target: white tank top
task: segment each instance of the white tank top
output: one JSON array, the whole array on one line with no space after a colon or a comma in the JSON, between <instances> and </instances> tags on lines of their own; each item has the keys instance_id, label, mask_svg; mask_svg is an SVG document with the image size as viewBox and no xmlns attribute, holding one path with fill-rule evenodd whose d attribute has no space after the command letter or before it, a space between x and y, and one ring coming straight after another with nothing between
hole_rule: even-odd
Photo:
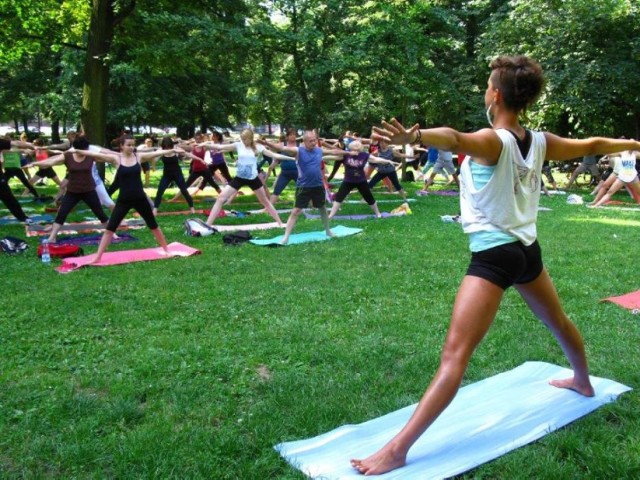
<instances>
[{"instance_id":1,"label":"white tank top","mask_svg":"<svg viewBox=\"0 0 640 480\"><path fill-rule=\"evenodd\" d=\"M498 128L496 132L504 145L492 176L481 189L475 189L469 162L463 162L461 169L461 193L460 197L461 211L461 221L464 232L469 233L483 231L502 231L512 235L528 246L537 239L536 223L540 191L541 171L546 152L546 140L542 132L531 131L531 145L526 157L522 157L516 139L508 130Z\"/></svg>"}]
</instances>

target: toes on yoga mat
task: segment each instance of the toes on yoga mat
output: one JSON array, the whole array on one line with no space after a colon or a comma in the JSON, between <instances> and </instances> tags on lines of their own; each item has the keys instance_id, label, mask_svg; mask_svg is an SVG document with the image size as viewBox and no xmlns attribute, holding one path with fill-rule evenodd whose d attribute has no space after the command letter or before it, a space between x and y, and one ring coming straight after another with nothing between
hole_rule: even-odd
<instances>
[{"instance_id":1,"label":"toes on yoga mat","mask_svg":"<svg viewBox=\"0 0 640 480\"><path fill-rule=\"evenodd\" d=\"M538 439L614 400L621 394L632 389L614 381L591 376L591 380L596 392L595 397L585 397L571 390L557 388L548 384L549 380L572 377L572 371L558 366L542 362L527 362L514 369L461 388L454 400L410 450L405 467L374 477L382 479L420 480L455 476ZM345 425L314 438L281 443L274 447L290 464L312 478L333 479L362 479L362 475L352 468L349 462L352 458L363 459L377 451L401 429L415 409L415 404L357 425Z\"/></svg>"}]
</instances>

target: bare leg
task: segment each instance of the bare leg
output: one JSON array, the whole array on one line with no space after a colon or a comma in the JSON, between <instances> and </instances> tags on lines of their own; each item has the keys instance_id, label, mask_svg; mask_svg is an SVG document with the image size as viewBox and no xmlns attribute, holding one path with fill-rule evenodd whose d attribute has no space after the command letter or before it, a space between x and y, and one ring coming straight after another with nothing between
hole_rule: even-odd
<instances>
[{"instance_id":1,"label":"bare leg","mask_svg":"<svg viewBox=\"0 0 640 480\"><path fill-rule=\"evenodd\" d=\"M601 206L610 201L613 195L624 186L624 182L618 179L616 179L606 192L597 202L595 200L593 206L597 207ZM605 190L601 189L601 192ZM600 195L600 191L599 193L598 195Z\"/></svg>"},{"instance_id":2,"label":"bare leg","mask_svg":"<svg viewBox=\"0 0 640 480\"><path fill-rule=\"evenodd\" d=\"M158 226L158 228L151 230L156 240L161 247L167 255L170 255L165 237L161 229Z\"/></svg>"},{"instance_id":3,"label":"bare leg","mask_svg":"<svg viewBox=\"0 0 640 480\"><path fill-rule=\"evenodd\" d=\"M96 264L94 263L99 263L103 254L111 243L115 232L110 231L106 230L103 234L96 254L94 258L91 263Z\"/></svg>"},{"instance_id":4,"label":"bare leg","mask_svg":"<svg viewBox=\"0 0 640 480\"><path fill-rule=\"evenodd\" d=\"M406 463L407 452L415 442L435 420L453 399L458 390L472 353L485 334L492 323L503 295L503 290L492 283L479 277L465 276L459 289L455 302L451 322L443 350L439 368L413 414L405 426L394 438L377 452L364 460L353 459L350 464L361 473L368 475L381 474L402 466Z\"/></svg>"},{"instance_id":5,"label":"bare leg","mask_svg":"<svg viewBox=\"0 0 640 480\"><path fill-rule=\"evenodd\" d=\"M229 185L227 185L220 194L217 198L215 203L207 219L206 224L212 226L226 200L236 193L235 189Z\"/></svg>"},{"instance_id":6,"label":"bare leg","mask_svg":"<svg viewBox=\"0 0 640 480\"><path fill-rule=\"evenodd\" d=\"M341 203L334 200L331 210L328 216L328 219L332 219L341 207Z\"/></svg>"},{"instance_id":7,"label":"bare leg","mask_svg":"<svg viewBox=\"0 0 640 480\"><path fill-rule=\"evenodd\" d=\"M370 206L374 213L377 218L381 218L381 214L377 205L377 202L370 205Z\"/></svg>"},{"instance_id":8,"label":"bare leg","mask_svg":"<svg viewBox=\"0 0 640 480\"><path fill-rule=\"evenodd\" d=\"M57 239L57 235L62 225L58 223L53 223L52 226L50 234L48 240L49 243L56 243Z\"/></svg>"},{"instance_id":9,"label":"bare leg","mask_svg":"<svg viewBox=\"0 0 640 480\"><path fill-rule=\"evenodd\" d=\"M574 377L569 379L551 381L550 384L560 388L568 388L586 396L594 396L594 390L590 382L586 357L582 338L576 327L566 315L562 307L556 290L545 268L535 280L529 283L515 286L518 291L534 314L549 328L558 341L574 371Z\"/></svg>"},{"instance_id":10,"label":"bare leg","mask_svg":"<svg viewBox=\"0 0 640 480\"><path fill-rule=\"evenodd\" d=\"M303 209L298 208L294 208L289 216L286 224L284 236L280 242L282 245L286 245L288 243L290 235L292 232L294 227L297 222L299 215ZM326 214L326 208L325 211Z\"/></svg>"},{"instance_id":11,"label":"bare leg","mask_svg":"<svg viewBox=\"0 0 640 480\"><path fill-rule=\"evenodd\" d=\"M274 220L278 223L279 226L284 226L277 212L274 207L269 200L267 194L265 187L262 187L254 191L256 196L260 202L265 208L266 212L270 214Z\"/></svg>"},{"instance_id":12,"label":"bare leg","mask_svg":"<svg viewBox=\"0 0 640 480\"><path fill-rule=\"evenodd\" d=\"M326 234L330 237L334 237L336 235L331 231L330 226L330 221L329 219L327 210L325 205L322 205L319 209L320 214L323 225L325 229Z\"/></svg>"},{"instance_id":13,"label":"bare leg","mask_svg":"<svg viewBox=\"0 0 640 480\"><path fill-rule=\"evenodd\" d=\"M611 174L600 187L595 198L590 205L596 205L608 191L609 187L617 180L617 175Z\"/></svg>"}]
</instances>

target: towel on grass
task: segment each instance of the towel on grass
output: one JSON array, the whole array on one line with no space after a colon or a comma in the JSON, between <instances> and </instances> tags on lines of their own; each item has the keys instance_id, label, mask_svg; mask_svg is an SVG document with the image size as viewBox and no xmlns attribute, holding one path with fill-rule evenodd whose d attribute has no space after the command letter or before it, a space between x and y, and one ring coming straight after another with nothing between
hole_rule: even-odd
<instances>
[{"instance_id":1,"label":"towel on grass","mask_svg":"<svg viewBox=\"0 0 640 480\"><path fill-rule=\"evenodd\" d=\"M33 222L38 223L53 223L54 217L48 214L43 214L41 215L32 215L29 217ZM11 225L24 223L13 216L7 216L0 218L0 225Z\"/></svg>"},{"instance_id":2,"label":"towel on grass","mask_svg":"<svg viewBox=\"0 0 640 480\"><path fill-rule=\"evenodd\" d=\"M631 310L635 312L640 310L640 290L623 295L619 296L612 296L604 299L601 301L608 301L614 303L627 309Z\"/></svg>"},{"instance_id":3,"label":"towel on grass","mask_svg":"<svg viewBox=\"0 0 640 480\"><path fill-rule=\"evenodd\" d=\"M350 215L335 215L332 220L361 220L376 219L375 214L354 214ZM395 214L386 212L381 213L382 218L397 217L407 215L404 213ZM322 217L318 214L312 214L304 211L304 215L306 219L319 219Z\"/></svg>"},{"instance_id":4,"label":"towel on grass","mask_svg":"<svg viewBox=\"0 0 640 480\"><path fill-rule=\"evenodd\" d=\"M82 235L57 237L57 243L74 245L78 246L95 245L99 245L102 235L103 234L86 234ZM115 244L134 241L138 241L138 239L131 235L126 233L117 233L110 243Z\"/></svg>"},{"instance_id":5,"label":"towel on grass","mask_svg":"<svg viewBox=\"0 0 640 480\"><path fill-rule=\"evenodd\" d=\"M106 266L145 261L160 260L170 259L176 257L182 257L200 254L201 251L178 242L174 242L168 245L168 250L172 254L168 257L160 247L135 250L128 250L105 252L102 257L100 262L96 264L91 264L96 255L94 254L78 257L71 257L63 259L61 264L56 270L61 273L67 273L89 265L92 266Z\"/></svg>"},{"instance_id":6,"label":"towel on grass","mask_svg":"<svg viewBox=\"0 0 640 480\"><path fill-rule=\"evenodd\" d=\"M213 227L219 232L229 232L243 230L243 231L264 230L276 228L284 228L284 226L280 226L275 222L268 223L245 224L241 225L224 225L214 224Z\"/></svg>"},{"instance_id":7,"label":"towel on grass","mask_svg":"<svg viewBox=\"0 0 640 480\"><path fill-rule=\"evenodd\" d=\"M290 235L288 243L284 245L279 244L284 235L280 235L269 239L254 239L250 240L251 244L262 246L287 246L305 243L324 241L334 238L349 236L362 232L362 229L356 228L352 228L339 225L331 228L332 231L336 237L331 237L327 236L325 231L317 231L294 234Z\"/></svg>"},{"instance_id":8,"label":"towel on grass","mask_svg":"<svg viewBox=\"0 0 640 480\"><path fill-rule=\"evenodd\" d=\"M98 221L89 221L91 222L71 223L67 223L61 226L59 233L74 234L94 232L103 232L106 228ZM52 226L30 225L26 225L25 228L27 237L42 236L49 235ZM141 219L127 219L122 222L118 228L118 230L139 229L145 227L145 222Z\"/></svg>"},{"instance_id":9,"label":"towel on grass","mask_svg":"<svg viewBox=\"0 0 640 480\"><path fill-rule=\"evenodd\" d=\"M456 190L420 190L415 193L419 196L433 195L444 196L458 196L460 191Z\"/></svg>"},{"instance_id":10,"label":"towel on grass","mask_svg":"<svg viewBox=\"0 0 640 480\"><path fill-rule=\"evenodd\" d=\"M585 397L571 390L557 388L548 384L549 380L573 376L573 371L555 365L542 362L527 362L514 369L461 388L451 404L416 443L409 452L406 466L376 477L382 479L420 480L453 477L538 439L614 400L621 394L632 389L614 381L591 376L591 380L596 392L594 397ZM346 425L314 438L278 444L274 448L293 466L312 478L333 479L363 479L362 475L351 467L349 461L353 458L363 459L375 452L390 440L404 425L415 409L413 405L357 425Z\"/></svg>"},{"instance_id":11,"label":"towel on grass","mask_svg":"<svg viewBox=\"0 0 640 480\"><path fill-rule=\"evenodd\" d=\"M402 202L400 203L409 202L414 202L417 200L413 198L404 199L400 197L396 199L388 199L376 200L376 203L393 203ZM365 204L364 200L346 200L341 203L353 204Z\"/></svg>"}]
</instances>

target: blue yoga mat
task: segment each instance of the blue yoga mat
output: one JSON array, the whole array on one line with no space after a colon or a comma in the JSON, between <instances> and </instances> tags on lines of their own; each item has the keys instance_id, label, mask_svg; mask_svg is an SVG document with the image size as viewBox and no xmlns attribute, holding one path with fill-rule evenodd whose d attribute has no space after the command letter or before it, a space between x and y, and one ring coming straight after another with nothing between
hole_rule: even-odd
<instances>
[{"instance_id":1,"label":"blue yoga mat","mask_svg":"<svg viewBox=\"0 0 640 480\"><path fill-rule=\"evenodd\" d=\"M281 245L280 242L284 235L280 235L269 239L254 239L250 240L250 243L261 246L287 246L305 243L316 242L330 240L332 237L327 236L324 230L320 231L308 232L290 235L288 243L285 245ZM331 228L332 232L336 235L333 238L349 236L362 232L362 229L358 228L352 228L339 225Z\"/></svg>"},{"instance_id":2,"label":"blue yoga mat","mask_svg":"<svg viewBox=\"0 0 640 480\"><path fill-rule=\"evenodd\" d=\"M453 477L538 439L610 402L631 388L614 381L591 376L591 380L596 392L594 397L589 398L567 389L559 389L548 384L549 380L569 377L573 375L571 370L543 362L527 362L514 369L461 388L451 404L414 445L409 452L405 466L374 478L385 479L421 480ZM312 478L333 479L363 479L362 475L350 466L350 458L363 459L374 453L391 439L404 425L415 409L415 404L358 425L345 425L329 432L310 439L281 443L274 447L290 464Z\"/></svg>"},{"instance_id":3,"label":"blue yoga mat","mask_svg":"<svg viewBox=\"0 0 640 480\"><path fill-rule=\"evenodd\" d=\"M30 218L34 223L53 223L54 217L48 214L43 214L41 215L31 215ZM23 223L13 216L12 216L10 217L4 217L0 218L0 225L11 225Z\"/></svg>"}]
</instances>

